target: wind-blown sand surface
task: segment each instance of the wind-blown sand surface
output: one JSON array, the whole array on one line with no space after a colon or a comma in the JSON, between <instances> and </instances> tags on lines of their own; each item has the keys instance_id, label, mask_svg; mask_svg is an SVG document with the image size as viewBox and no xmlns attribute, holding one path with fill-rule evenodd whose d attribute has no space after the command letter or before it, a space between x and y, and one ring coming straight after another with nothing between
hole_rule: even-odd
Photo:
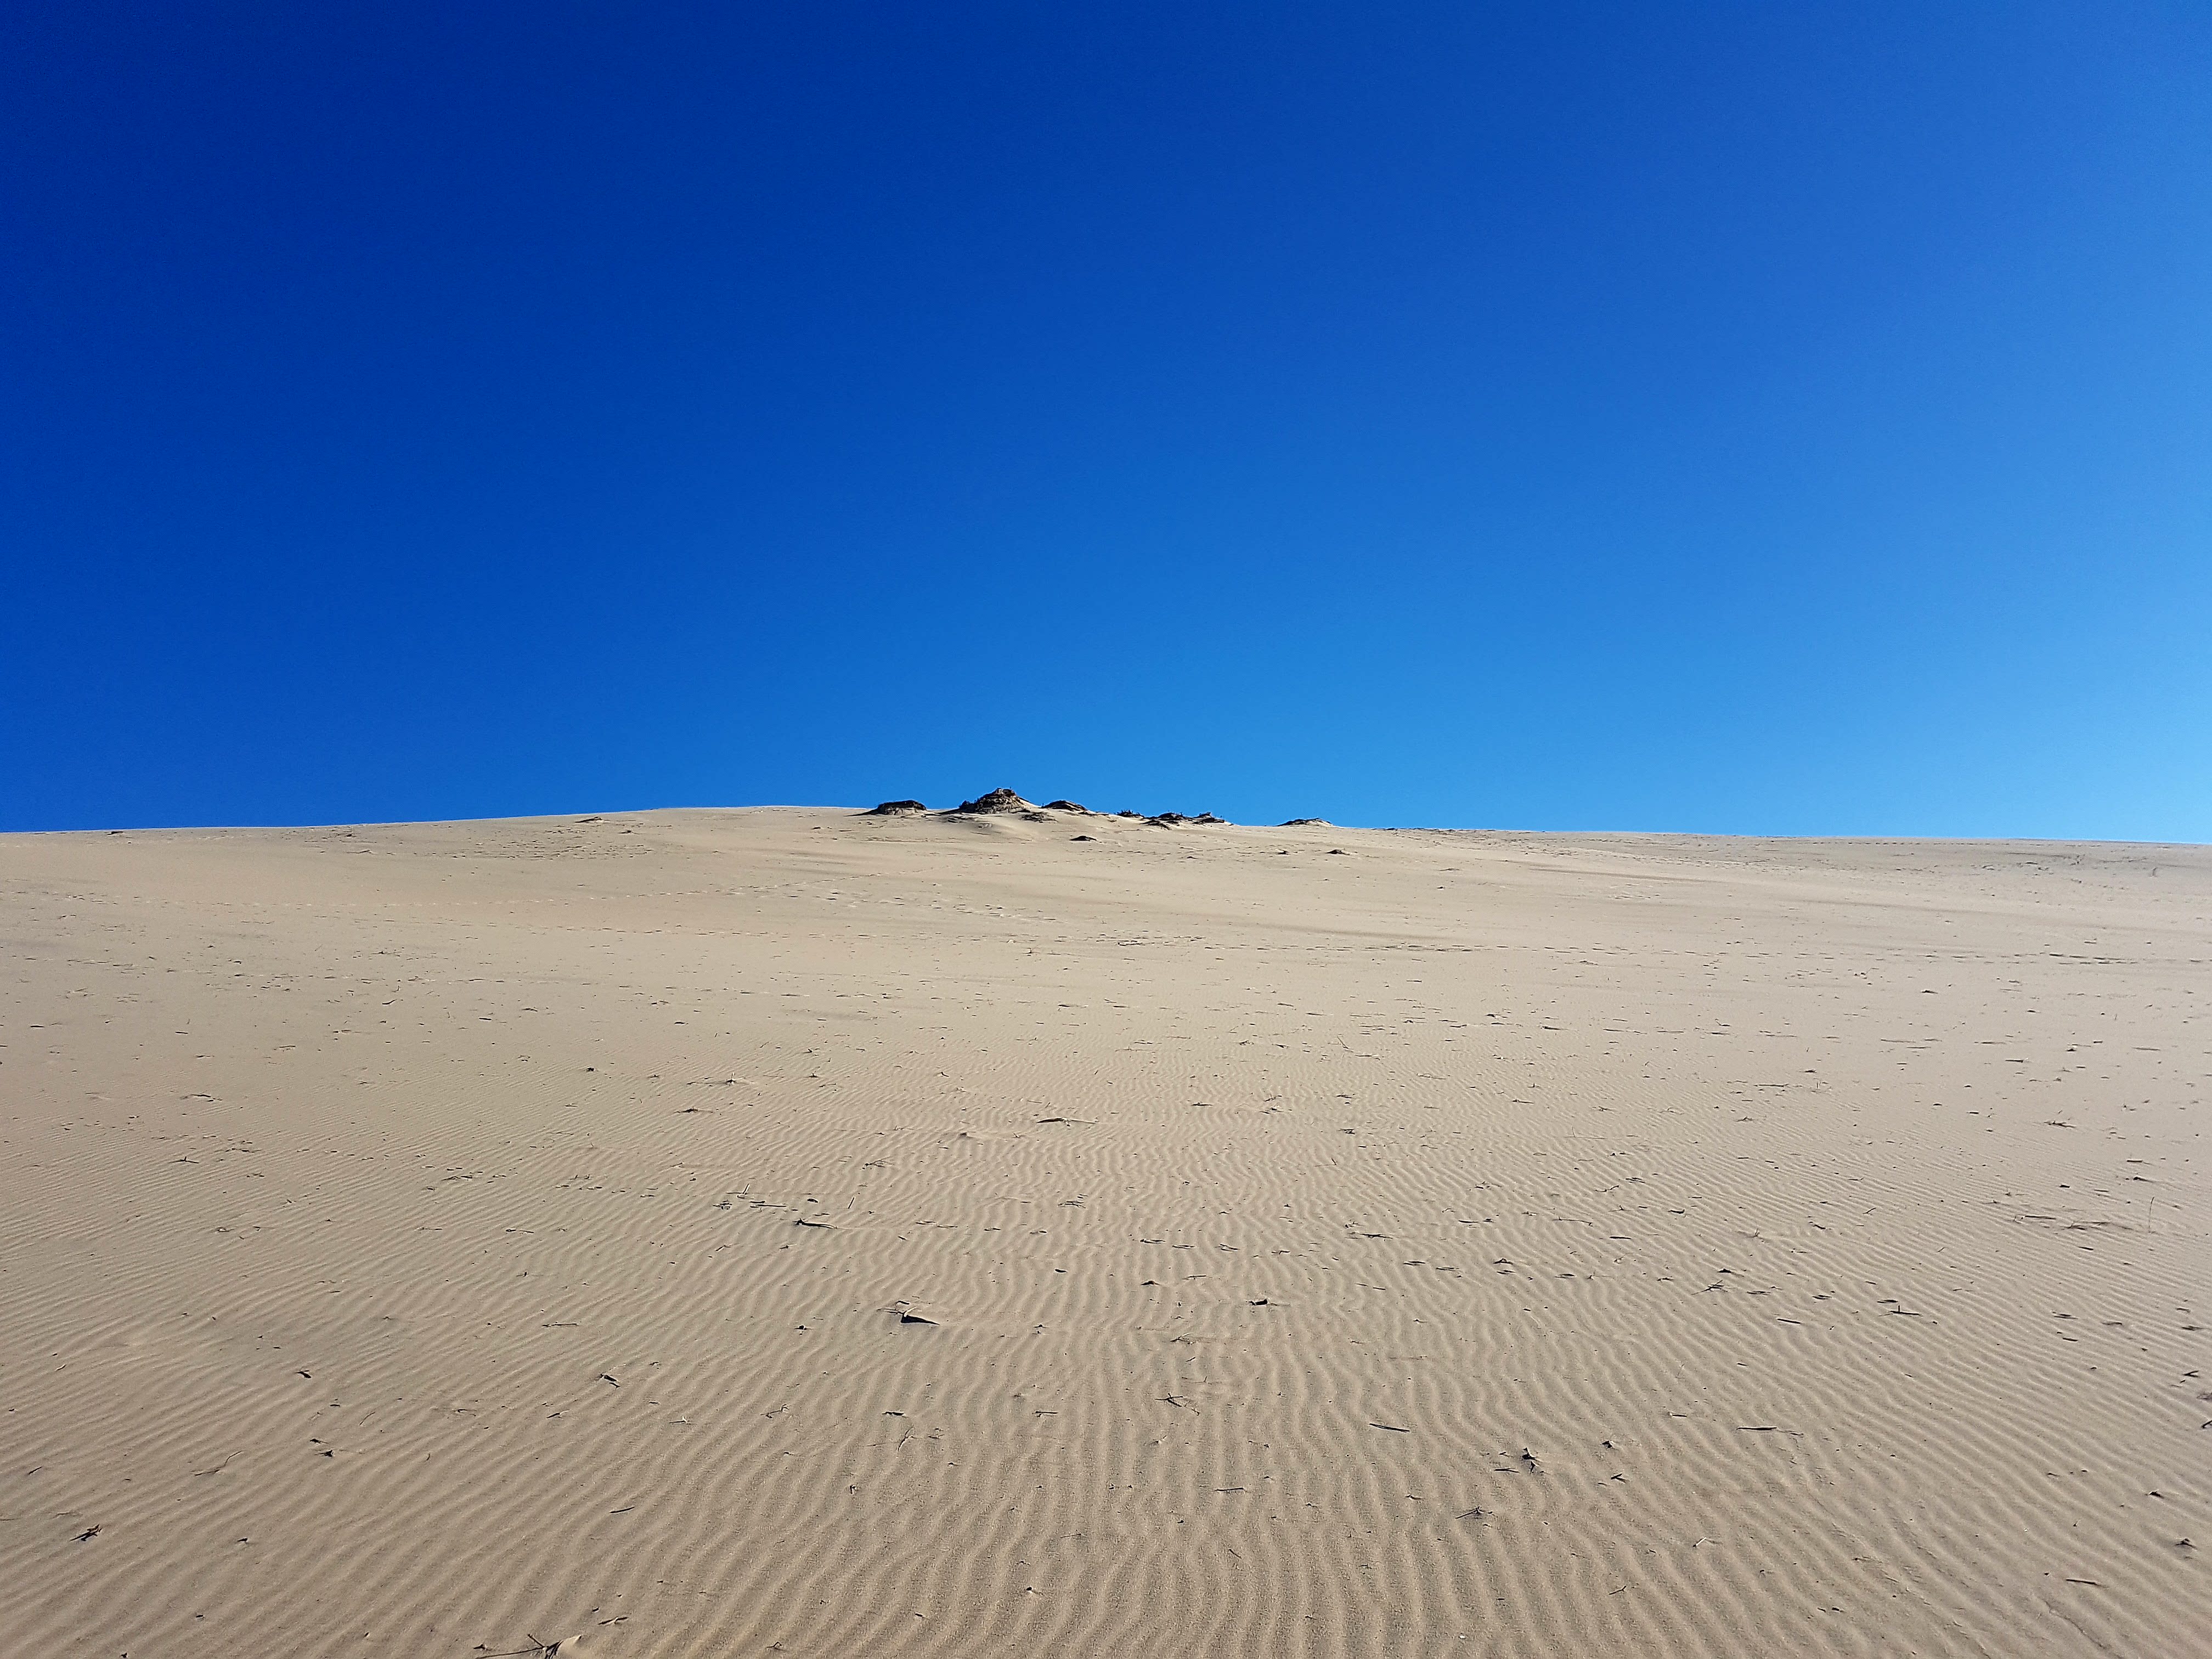
<instances>
[{"instance_id":1,"label":"wind-blown sand surface","mask_svg":"<svg viewBox=\"0 0 2212 1659\"><path fill-rule=\"evenodd\" d=\"M1172 827L1092 817L902 817L778 809L437 825L0 837L0 1650L12 1655L472 1655L580 1637L587 1656L2212 1654L2212 1212L2205 1169L2212 854L2199 848Z\"/></svg>"}]
</instances>

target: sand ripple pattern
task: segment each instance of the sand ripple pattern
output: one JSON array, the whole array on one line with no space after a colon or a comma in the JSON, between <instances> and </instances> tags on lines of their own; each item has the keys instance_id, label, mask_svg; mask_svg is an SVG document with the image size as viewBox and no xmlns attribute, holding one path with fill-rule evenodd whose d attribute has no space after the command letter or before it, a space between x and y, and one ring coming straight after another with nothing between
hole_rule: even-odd
<instances>
[{"instance_id":1,"label":"sand ripple pattern","mask_svg":"<svg viewBox=\"0 0 2212 1659\"><path fill-rule=\"evenodd\" d=\"M10 1178L0 1232L0 1650L28 1654L441 1655L573 1650L619 1655L2168 1655L2212 1651L2212 1395L2203 1153L2212 858L2199 849L1718 840L909 819L787 809L477 824L0 838L0 1129Z\"/></svg>"}]
</instances>

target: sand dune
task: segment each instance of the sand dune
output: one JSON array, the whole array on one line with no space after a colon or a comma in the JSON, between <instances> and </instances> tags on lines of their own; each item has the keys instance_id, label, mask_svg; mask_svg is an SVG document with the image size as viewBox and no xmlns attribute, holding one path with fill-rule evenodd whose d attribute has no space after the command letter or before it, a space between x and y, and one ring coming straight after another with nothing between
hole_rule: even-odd
<instances>
[{"instance_id":1,"label":"sand dune","mask_svg":"<svg viewBox=\"0 0 2212 1659\"><path fill-rule=\"evenodd\" d=\"M765 808L478 823L0 838L0 1650L12 1655L454 1655L574 1650L589 1656L2212 1654L2212 1211L2203 1161L2212 989L2212 853L2181 848L1565 836L1176 823L1032 809L949 816Z\"/></svg>"}]
</instances>

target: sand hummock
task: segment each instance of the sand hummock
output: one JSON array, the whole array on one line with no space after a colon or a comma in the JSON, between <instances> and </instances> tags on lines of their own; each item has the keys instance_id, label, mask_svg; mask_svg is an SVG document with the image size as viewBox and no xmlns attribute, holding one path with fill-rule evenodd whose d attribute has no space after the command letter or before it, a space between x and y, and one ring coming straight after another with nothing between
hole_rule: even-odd
<instances>
[{"instance_id":1,"label":"sand hummock","mask_svg":"<svg viewBox=\"0 0 2212 1659\"><path fill-rule=\"evenodd\" d=\"M990 791L975 799L964 801L947 811L951 814L973 815L1034 813L1041 809L1010 787L1001 787Z\"/></svg>"},{"instance_id":2,"label":"sand hummock","mask_svg":"<svg viewBox=\"0 0 2212 1659\"><path fill-rule=\"evenodd\" d=\"M495 1654L889 1656L2125 1655L2212 1654L2207 1109L2212 853L2185 848L1172 826L983 797L962 815L768 808L483 823L0 836L0 1091L9 1160L0 1292L0 1651L31 1656Z\"/></svg>"}]
</instances>

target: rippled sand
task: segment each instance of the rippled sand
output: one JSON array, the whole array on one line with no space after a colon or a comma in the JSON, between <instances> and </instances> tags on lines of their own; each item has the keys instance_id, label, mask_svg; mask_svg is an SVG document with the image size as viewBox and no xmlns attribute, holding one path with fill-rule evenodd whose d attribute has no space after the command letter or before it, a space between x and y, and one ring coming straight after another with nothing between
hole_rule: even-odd
<instances>
[{"instance_id":1,"label":"rippled sand","mask_svg":"<svg viewBox=\"0 0 2212 1659\"><path fill-rule=\"evenodd\" d=\"M2212 1212L2203 1161L2212 1026L2212 854L2194 848L1168 827L1070 816L873 818L828 809L673 812L471 824L0 838L0 1650L20 1655L474 1655L581 1638L587 1656L2212 1654Z\"/></svg>"}]
</instances>

